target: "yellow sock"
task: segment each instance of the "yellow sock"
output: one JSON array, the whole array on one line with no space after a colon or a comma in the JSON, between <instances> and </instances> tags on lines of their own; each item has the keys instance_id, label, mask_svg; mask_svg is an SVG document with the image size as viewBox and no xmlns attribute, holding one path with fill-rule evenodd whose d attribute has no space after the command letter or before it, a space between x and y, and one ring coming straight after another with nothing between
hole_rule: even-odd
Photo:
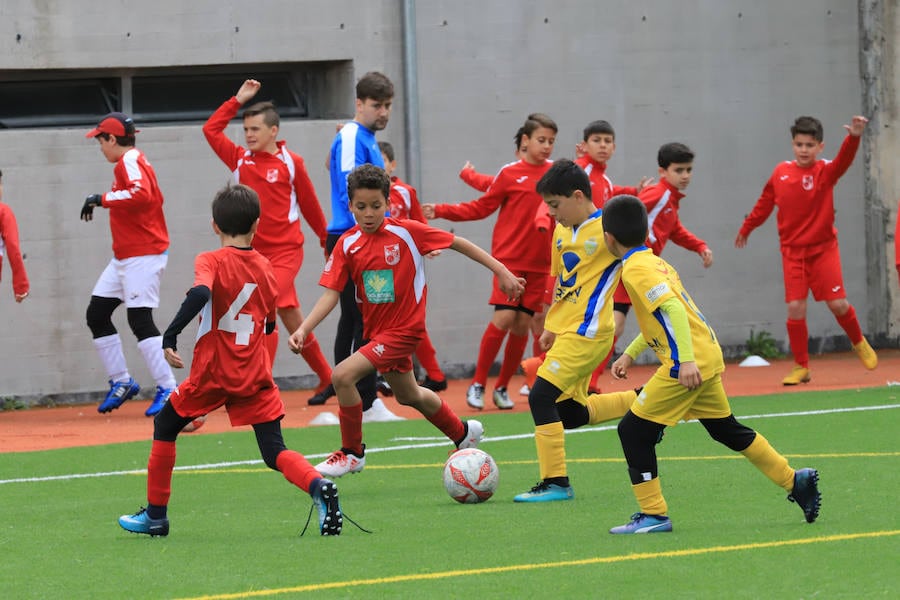
<instances>
[{"instance_id":1,"label":"yellow sock","mask_svg":"<svg viewBox=\"0 0 900 600\"><path fill-rule=\"evenodd\" d=\"M535 426L535 439L540 470L541 478L545 479L553 477L567 477L564 432L562 422L557 422Z\"/></svg>"},{"instance_id":2,"label":"yellow sock","mask_svg":"<svg viewBox=\"0 0 900 600\"><path fill-rule=\"evenodd\" d=\"M789 492L793 489L794 471L789 465L787 459L775 450L764 436L757 432L754 441L741 453L773 482Z\"/></svg>"},{"instance_id":3,"label":"yellow sock","mask_svg":"<svg viewBox=\"0 0 900 600\"><path fill-rule=\"evenodd\" d=\"M640 508L640 512L651 515L663 516L667 515L667 504L662 494L660 482L658 477L651 479L651 480L632 485L634 493Z\"/></svg>"},{"instance_id":4,"label":"yellow sock","mask_svg":"<svg viewBox=\"0 0 900 600\"><path fill-rule=\"evenodd\" d=\"M589 414L589 424L593 425L623 417L638 396L634 390L626 390L628 391L597 394L592 394L587 397L587 407Z\"/></svg>"}]
</instances>

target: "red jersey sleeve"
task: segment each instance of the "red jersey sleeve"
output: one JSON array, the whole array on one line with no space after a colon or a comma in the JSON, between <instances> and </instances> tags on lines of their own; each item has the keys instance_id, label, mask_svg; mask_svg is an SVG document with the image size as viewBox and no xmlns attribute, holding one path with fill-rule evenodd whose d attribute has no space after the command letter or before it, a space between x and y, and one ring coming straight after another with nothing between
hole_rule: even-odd
<instances>
[{"instance_id":1,"label":"red jersey sleeve","mask_svg":"<svg viewBox=\"0 0 900 600\"><path fill-rule=\"evenodd\" d=\"M215 263L211 253L201 253L195 258L194 273L194 281L192 287L205 286L211 290L213 289L216 271Z\"/></svg>"},{"instance_id":2,"label":"red jersey sleeve","mask_svg":"<svg viewBox=\"0 0 900 600\"><path fill-rule=\"evenodd\" d=\"M746 216L739 232L743 237L748 237L753 230L764 223L774 210L775 204L775 197L773 181L774 173L766 183L760 196L751 212Z\"/></svg>"},{"instance_id":3,"label":"red jersey sleeve","mask_svg":"<svg viewBox=\"0 0 900 600\"><path fill-rule=\"evenodd\" d=\"M13 212L10 207L4 204L0 204L0 238L1 242L0 250L6 250L0 253L0 261L2 261L2 254L5 253L11 267L14 294L19 295L29 292L30 286L20 249L17 223Z\"/></svg>"},{"instance_id":4,"label":"red jersey sleeve","mask_svg":"<svg viewBox=\"0 0 900 600\"><path fill-rule=\"evenodd\" d=\"M348 233L359 233L359 226L355 226L339 238L327 260L319 281L319 285L332 290L341 291L345 288L350 276L349 266L347 262L347 257L344 251L345 242Z\"/></svg>"},{"instance_id":5,"label":"red jersey sleeve","mask_svg":"<svg viewBox=\"0 0 900 600\"><path fill-rule=\"evenodd\" d=\"M327 223L313 185L306 169L302 157L290 151L290 156L294 163L295 168L294 177L294 186L300 210L307 223L319 239L321 247L324 248L327 236Z\"/></svg>"},{"instance_id":6,"label":"red jersey sleeve","mask_svg":"<svg viewBox=\"0 0 900 600\"><path fill-rule=\"evenodd\" d=\"M633 186L618 186L614 185L611 192L612 196L621 195L628 195L637 196L638 192L637 187Z\"/></svg>"},{"instance_id":7,"label":"red jersey sleeve","mask_svg":"<svg viewBox=\"0 0 900 600\"><path fill-rule=\"evenodd\" d=\"M494 176L488 174L484 174L476 172L475 169L470 168L468 169L462 169L459 174L460 179L468 185L476 190L484 192L487 191L494 181Z\"/></svg>"},{"instance_id":8,"label":"red jersey sleeve","mask_svg":"<svg viewBox=\"0 0 900 600\"><path fill-rule=\"evenodd\" d=\"M235 144L225 135L224 131L232 119L236 116L241 105L236 98L232 97L220 106L209 118L203 126L203 132L210 146L216 154L232 171L237 168L238 160L245 153L244 149Z\"/></svg>"},{"instance_id":9,"label":"red jersey sleeve","mask_svg":"<svg viewBox=\"0 0 900 600\"><path fill-rule=\"evenodd\" d=\"M852 164L860 144L861 136L855 136L847 135L843 141L838 153L835 158L823 167L822 172L828 185L833 187L837 182L846 172Z\"/></svg>"},{"instance_id":10,"label":"red jersey sleeve","mask_svg":"<svg viewBox=\"0 0 900 600\"><path fill-rule=\"evenodd\" d=\"M486 193L478 199L466 203L454 204L435 204L435 217L455 221L464 221L479 220L487 217L497 210L506 196L505 179L502 174L496 177Z\"/></svg>"},{"instance_id":11,"label":"red jersey sleeve","mask_svg":"<svg viewBox=\"0 0 900 600\"><path fill-rule=\"evenodd\" d=\"M418 199L416 190L410 186L410 211L409 218L422 223L427 223L427 219L425 217L420 203Z\"/></svg>"}]
</instances>

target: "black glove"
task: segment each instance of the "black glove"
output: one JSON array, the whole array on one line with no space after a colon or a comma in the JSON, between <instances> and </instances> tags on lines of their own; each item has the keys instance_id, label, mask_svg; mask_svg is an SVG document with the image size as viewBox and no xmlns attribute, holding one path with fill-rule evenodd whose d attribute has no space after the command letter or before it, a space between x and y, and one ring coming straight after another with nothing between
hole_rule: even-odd
<instances>
[{"instance_id":1,"label":"black glove","mask_svg":"<svg viewBox=\"0 0 900 600\"><path fill-rule=\"evenodd\" d=\"M86 197L84 204L81 210L80 218L84 221L92 221L93 210L95 206L101 206L102 202L102 196L98 194L93 194Z\"/></svg>"}]
</instances>

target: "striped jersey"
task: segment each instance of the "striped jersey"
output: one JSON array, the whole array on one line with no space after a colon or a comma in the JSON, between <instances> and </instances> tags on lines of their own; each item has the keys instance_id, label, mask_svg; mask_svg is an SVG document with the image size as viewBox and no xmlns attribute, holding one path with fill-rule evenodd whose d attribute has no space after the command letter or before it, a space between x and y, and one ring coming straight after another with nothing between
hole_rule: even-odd
<instances>
[{"instance_id":1,"label":"striped jersey","mask_svg":"<svg viewBox=\"0 0 900 600\"><path fill-rule=\"evenodd\" d=\"M350 121L344 125L334 138L329 155L329 167L331 186L331 197L332 217L327 229L329 234L342 234L356 225L355 219L349 208L349 199L347 191L347 177L352 170L363 164L372 164L384 169L384 162L373 131L355 121Z\"/></svg>"}]
</instances>

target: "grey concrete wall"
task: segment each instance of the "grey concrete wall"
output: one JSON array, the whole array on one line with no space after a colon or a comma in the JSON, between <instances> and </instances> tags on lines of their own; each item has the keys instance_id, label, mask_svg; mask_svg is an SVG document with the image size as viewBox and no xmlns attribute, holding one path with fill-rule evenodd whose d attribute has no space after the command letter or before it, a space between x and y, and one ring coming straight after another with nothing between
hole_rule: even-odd
<instances>
[{"instance_id":1,"label":"grey concrete wall","mask_svg":"<svg viewBox=\"0 0 900 600\"><path fill-rule=\"evenodd\" d=\"M666 250L727 347L742 345L752 329L770 331L777 340L785 339L780 261L774 219L754 233L747 249L736 251L732 244L744 214L750 210L776 161L791 159L789 124L799 113L819 116L826 126L826 156L833 156L843 137L842 125L860 111L856 4L845 0L740 1L697 0L676 5L662 0L622 3L464 0L417 3L422 182L419 196L426 202L460 202L477 197L455 175L467 159L483 171L495 171L513 156L512 136L529 112L543 111L561 126L554 157L571 156L584 124L601 117L617 128L618 149L608 171L615 183L632 184L643 175L655 175L657 146L677 139L697 151L694 180L680 211L684 223L713 247L716 263L704 271L698 257L673 246ZM352 60L357 77L369 69L384 70L402 91L401 1L269 1L248 7L231 1L157 2L127 6L118 2L7 0L0 7L0 69L128 67L310 60ZM105 379L82 316L94 281L111 255L105 215L86 225L76 218L85 195L108 188L112 169L80 129L0 130L0 168L4 173L5 200L17 211L33 291L26 303L14 305L7 273L0 289L0 310L6 343L0 347L0 392L33 398L100 391ZM172 245L157 322L164 328L191 282L193 255L217 244L209 228L208 203L228 176L195 125L145 126L137 141L156 167L165 195ZM430 264L429 329L445 365L472 366L490 310L486 303L491 276L460 256L446 253ZM850 300L862 310L867 301L861 170L857 163L838 184L836 198L844 271ZM329 187L323 163L337 120L283 122L283 137L304 156L327 214ZM312 242L297 287L307 310L318 296L317 279L324 260ZM434 222L489 248L493 217L479 223ZM809 325L813 337L827 339L842 333L824 306L811 305ZM275 375L313 382L306 364L286 351L283 338ZM405 101L399 94L390 126L378 137L395 143L402 165ZM150 381L122 314L116 316L134 374L149 387ZM335 319L329 318L316 332L330 355ZM183 334L182 353L189 354L192 329ZM896 104L888 122L896 131ZM241 140L237 122L228 131ZM631 318L626 336L637 332ZM889 140L896 161L896 137Z\"/></svg>"}]
</instances>

